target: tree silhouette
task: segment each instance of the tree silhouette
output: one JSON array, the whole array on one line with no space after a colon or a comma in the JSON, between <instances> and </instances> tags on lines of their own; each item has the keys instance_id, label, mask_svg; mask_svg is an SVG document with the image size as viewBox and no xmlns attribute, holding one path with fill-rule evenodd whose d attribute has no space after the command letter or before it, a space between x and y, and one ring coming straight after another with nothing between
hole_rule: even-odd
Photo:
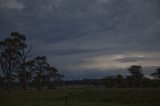
<instances>
[{"instance_id":1,"label":"tree silhouette","mask_svg":"<svg viewBox=\"0 0 160 106\"><path fill-rule=\"evenodd\" d=\"M129 67L128 70L132 75L134 77L139 78L143 78L142 70L142 66L138 65L133 65Z\"/></svg>"},{"instance_id":2,"label":"tree silhouette","mask_svg":"<svg viewBox=\"0 0 160 106\"><path fill-rule=\"evenodd\" d=\"M4 77L7 84L7 88L8 92L10 90L12 79L13 81L16 77L16 72L19 65L21 61L20 58L21 53L18 51L23 49L26 48L26 44L24 43L25 39L24 35L22 35L17 32L12 32L9 38L4 39L6 40L0 41L0 62L1 68L3 71Z\"/></svg>"},{"instance_id":3,"label":"tree silhouette","mask_svg":"<svg viewBox=\"0 0 160 106\"><path fill-rule=\"evenodd\" d=\"M28 61L29 54L31 50L31 46L28 46L26 42L26 37L23 35L17 32L12 32L9 37L5 39L0 41L0 66L2 70L3 76L1 79L3 79L3 83L6 85L8 91L10 91L11 86L11 82L13 82L17 77L23 89L26 90L29 80L33 81L36 88L36 89L40 91L42 88L44 86L52 82L51 81L51 80L58 81L56 80L61 80L64 76L58 73L58 71L55 67L51 67L47 61L46 57L44 56L38 56L33 59ZM0 80L0 83L2 86L1 82L2 80ZM15 81L14 84L16 83Z\"/></svg>"},{"instance_id":4,"label":"tree silhouette","mask_svg":"<svg viewBox=\"0 0 160 106\"><path fill-rule=\"evenodd\" d=\"M35 57L33 61L33 65L35 76L34 80L34 84L35 88L39 91L41 91L42 88L44 84L45 79L46 79L45 75L47 74L47 69L45 68L50 66L49 65L46 60L46 57L44 56L40 57L40 56L36 57Z\"/></svg>"},{"instance_id":5,"label":"tree silhouette","mask_svg":"<svg viewBox=\"0 0 160 106\"><path fill-rule=\"evenodd\" d=\"M138 65L133 65L129 67L128 70L131 74L131 76L127 77L128 83L129 81L130 86L137 87L139 87L143 84L141 83L143 78L142 70L142 66Z\"/></svg>"},{"instance_id":6,"label":"tree silhouette","mask_svg":"<svg viewBox=\"0 0 160 106\"><path fill-rule=\"evenodd\" d=\"M42 87L43 87L48 83L50 79L57 71L54 67L50 67L49 62L48 64L47 60L45 56L37 56L37 58L36 56L32 62L31 60L32 65L32 69L35 75L33 83L34 83L35 88L39 91L41 91Z\"/></svg>"},{"instance_id":7,"label":"tree silhouette","mask_svg":"<svg viewBox=\"0 0 160 106\"><path fill-rule=\"evenodd\" d=\"M17 71L18 71L18 78L20 82L23 89L26 90L27 86L27 82L29 78L30 72L30 70L27 70L27 64L28 66L27 61L28 56L29 58L29 54L31 50L31 46L28 47L27 43L26 42L25 43L26 39L24 35L20 35L19 33L15 33L17 34L13 36L19 36L23 37L23 41L21 45L22 47L23 45L23 48L19 50L20 62L20 64Z\"/></svg>"}]
</instances>

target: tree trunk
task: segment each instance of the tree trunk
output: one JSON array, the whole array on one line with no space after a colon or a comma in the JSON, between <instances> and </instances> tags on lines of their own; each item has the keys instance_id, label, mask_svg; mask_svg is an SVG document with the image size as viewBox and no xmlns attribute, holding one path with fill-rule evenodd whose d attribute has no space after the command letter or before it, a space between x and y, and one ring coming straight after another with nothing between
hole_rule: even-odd
<instances>
[{"instance_id":1,"label":"tree trunk","mask_svg":"<svg viewBox=\"0 0 160 106\"><path fill-rule=\"evenodd\" d=\"M21 83L22 83L22 87L24 91L25 90L27 89L27 82L26 75L26 71L24 69L23 74L23 79Z\"/></svg>"},{"instance_id":2,"label":"tree trunk","mask_svg":"<svg viewBox=\"0 0 160 106\"><path fill-rule=\"evenodd\" d=\"M11 82L10 78L8 76L7 78L7 91L10 92Z\"/></svg>"}]
</instances>

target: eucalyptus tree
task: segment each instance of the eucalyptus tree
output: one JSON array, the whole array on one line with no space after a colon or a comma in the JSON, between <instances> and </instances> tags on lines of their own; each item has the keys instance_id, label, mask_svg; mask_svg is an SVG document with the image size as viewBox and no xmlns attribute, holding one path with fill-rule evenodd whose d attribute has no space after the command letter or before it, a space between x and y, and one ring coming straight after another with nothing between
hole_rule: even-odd
<instances>
[{"instance_id":1,"label":"eucalyptus tree","mask_svg":"<svg viewBox=\"0 0 160 106\"><path fill-rule=\"evenodd\" d=\"M39 91L41 91L44 86L47 86L49 88L53 83L55 87L56 86L56 82L54 81L57 81L63 78L61 77L64 75L59 74L57 69L55 67L51 67L49 63L48 64L47 60L45 56L38 56L36 57L32 60L29 62L27 63L30 65L28 65L31 69L34 74L32 74L34 87Z\"/></svg>"},{"instance_id":2,"label":"eucalyptus tree","mask_svg":"<svg viewBox=\"0 0 160 106\"><path fill-rule=\"evenodd\" d=\"M46 57L44 56L38 56L36 57L31 61L32 65L32 69L34 73L34 78L33 82L35 87L38 91L41 91L44 86L50 81L50 78L58 71L53 67L51 67L47 61Z\"/></svg>"},{"instance_id":3,"label":"eucalyptus tree","mask_svg":"<svg viewBox=\"0 0 160 106\"><path fill-rule=\"evenodd\" d=\"M5 40L0 41L0 62L1 68L3 72L6 84L7 84L7 90L9 91L11 86L11 82L16 78L16 72L19 66L19 64L21 64L20 54L19 50L21 50L25 48L26 48L25 40L25 36L20 34L17 32L12 32L9 38L3 39Z\"/></svg>"},{"instance_id":4,"label":"eucalyptus tree","mask_svg":"<svg viewBox=\"0 0 160 106\"><path fill-rule=\"evenodd\" d=\"M20 63L17 71L18 78L20 82L23 89L24 90L26 90L28 81L30 79L31 71L30 69L29 71L30 64L28 64L28 57L31 57L30 53L31 51L31 46L28 46L25 41L25 39L23 43L24 48L20 49L19 52Z\"/></svg>"}]
</instances>

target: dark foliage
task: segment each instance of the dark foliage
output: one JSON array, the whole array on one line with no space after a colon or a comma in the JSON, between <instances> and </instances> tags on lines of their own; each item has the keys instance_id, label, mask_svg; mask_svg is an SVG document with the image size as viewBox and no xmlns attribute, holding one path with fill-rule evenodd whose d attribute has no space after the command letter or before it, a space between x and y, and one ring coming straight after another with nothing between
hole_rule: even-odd
<instances>
[{"instance_id":1,"label":"dark foliage","mask_svg":"<svg viewBox=\"0 0 160 106\"><path fill-rule=\"evenodd\" d=\"M30 82L33 82L34 87L38 90L40 91L41 90L43 86L49 86L49 83L52 77L57 83L60 79L61 80L65 77L58 73L58 71L55 67L51 67L47 61L46 57L44 56L38 56L33 59L29 60L27 58L32 56L29 54L31 51L31 46L28 46L26 42L26 37L23 35L17 32L12 32L10 36L10 37L0 41L0 64L3 75L3 76L4 77L0 76L0 87L5 87L9 92L12 87L17 85L17 80L18 82L25 91Z\"/></svg>"}]
</instances>

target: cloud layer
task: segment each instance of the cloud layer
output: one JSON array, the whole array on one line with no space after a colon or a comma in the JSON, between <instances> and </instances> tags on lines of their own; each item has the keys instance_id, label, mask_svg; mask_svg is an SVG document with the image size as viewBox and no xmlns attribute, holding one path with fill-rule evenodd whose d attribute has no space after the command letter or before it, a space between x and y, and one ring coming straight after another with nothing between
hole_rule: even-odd
<instances>
[{"instance_id":1,"label":"cloud layer","mask_svg":"<svg viewBox=\"0 0 160 106\"><path fill-rule=\"evenodd\" d=\"M33 47L33 55L44 55L48 56L50 63L58 67L62 73L70 73L67 78L76 78L77 73L78 74L77 78L81 78L89 76L97 77L113 73L125 73L127 67L133 64L139 64L144 66L145 68L150 67L155 67L160 66L160 55L159 57L160 49L160 29L159 31L160 23L160 1L158 0L86 0L43 0L0 0L0 38L2 39L8 36L10 32L15 31L21 32L26 35L29 42ZM96 73L93 76L92 73Z\"/></svg>"}]
</instances>

